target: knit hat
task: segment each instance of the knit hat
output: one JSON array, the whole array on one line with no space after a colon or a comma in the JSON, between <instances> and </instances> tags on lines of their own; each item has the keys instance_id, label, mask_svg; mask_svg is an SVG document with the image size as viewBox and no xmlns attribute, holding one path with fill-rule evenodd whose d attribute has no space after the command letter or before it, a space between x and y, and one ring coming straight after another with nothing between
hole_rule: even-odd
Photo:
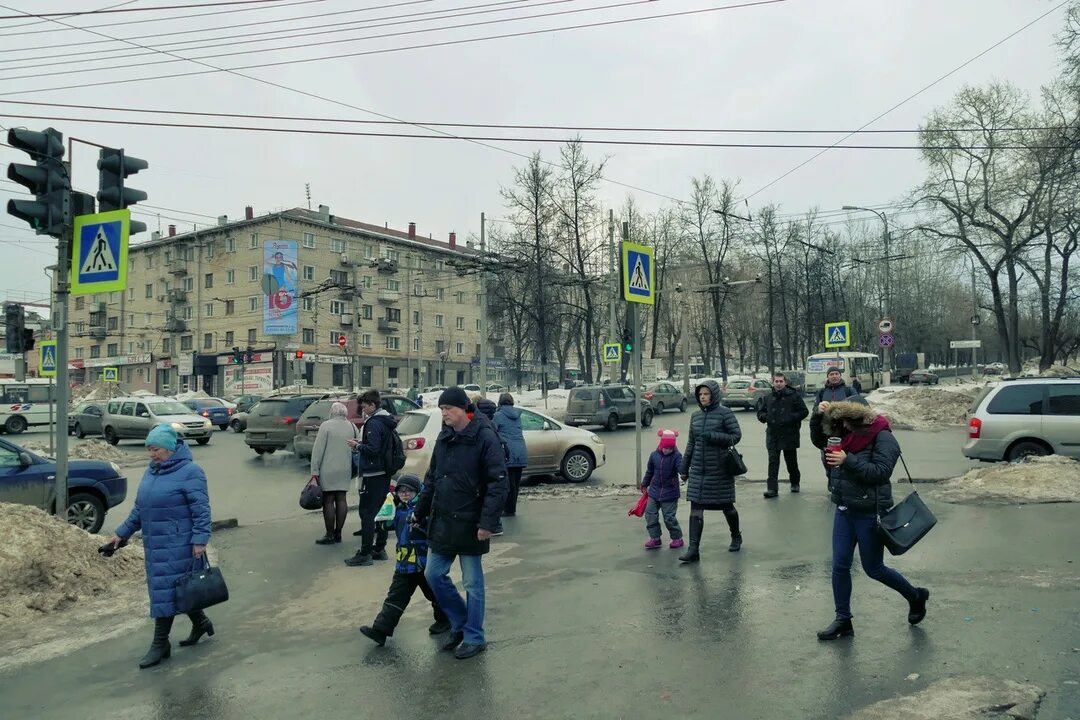
<instances>
[{"instance_id":1,"label":"knit hat","mask_svg":"<svg viewBox=\"0 0 1080 720\"><path fill-rule=\"evenodd\" d=\"M439 397L438 404L440 407L446 405L460 408L468 411L470 404L469 398L463 389L457 386L453 386L444 390Z\"/></svg>"},{"instance_id":2,"label":"knit hat","mask_svg":"<svg viewBox=\"0 0 1080 720\"><path fill-rule=\"evenodd\" d=\"M658 448L662 450L668 448L676 448L677 444L676 439L678 436L678 431L661 429L657 433L660 438Z\"/></svg>"},{"instance_id":3,"label":"knit hat","mask_svg":"<svg viewBox=\"0 0 1080 720\"><path fill-rule=\"evenodd\" d=\"M838 374L838 375L842 374L840 369L834 366L828 369L827 374L828 375L834 373Z\"/></svg>"},{"instance_id":4,"label":"knit hat","mask_svg":"<svg viewBox=\"0 0 1080 720\"><path fill-rule=\"evenodd\" d=\"M416 475L410 474L403 474L396 479L395 484L395 491L399 490L403 487L407 487L413 490L416 494L420 493L422 485L421 481Z\"/></svg>"},{"instance_id":5,"label":"knit hat","mask_svg":"<svg viewBox=\"0 0 1080 720\"><path fill-rule=\"evenodd\" d=\"M150 431L145 441L146 447L155 447L171 451L175 450L178 440L176 431L169 424L159 424Z\"/></svg>"}]
</instances>

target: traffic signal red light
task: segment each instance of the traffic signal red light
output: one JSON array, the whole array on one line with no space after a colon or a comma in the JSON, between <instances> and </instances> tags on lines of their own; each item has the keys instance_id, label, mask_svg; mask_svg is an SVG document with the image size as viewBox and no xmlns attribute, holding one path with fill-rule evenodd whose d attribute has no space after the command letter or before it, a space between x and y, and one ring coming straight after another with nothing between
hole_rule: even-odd
<instances>
[{"instance_id":1,"label":"traffic signal red light","mask_svg":"<svg viewBox=\"0 0 1080 720\"><path fill-rule=\"evenodd\" d=\"M302 359L304 356L304 351L302 350L297 350L295 354L295 358L298 359Z\"/></svg>"}]
</instances>

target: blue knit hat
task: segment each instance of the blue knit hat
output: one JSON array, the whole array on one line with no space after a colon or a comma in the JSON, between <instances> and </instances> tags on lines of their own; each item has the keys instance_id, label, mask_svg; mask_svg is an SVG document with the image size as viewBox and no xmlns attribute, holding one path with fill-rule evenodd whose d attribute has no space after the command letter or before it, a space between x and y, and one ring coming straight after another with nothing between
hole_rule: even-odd
<instances>
[{"instance_id":1,"label":"blue knit hat","mask_svg":"<svg viewBox=\"0 0 1080 720\"><path fill-rule=\"evenodd\" d=\"M171 451L175 450L178 440L176 431L169 424L159 424L150 431L144 444L149 447L156 447Z\"/></svg>"}]
</instances>

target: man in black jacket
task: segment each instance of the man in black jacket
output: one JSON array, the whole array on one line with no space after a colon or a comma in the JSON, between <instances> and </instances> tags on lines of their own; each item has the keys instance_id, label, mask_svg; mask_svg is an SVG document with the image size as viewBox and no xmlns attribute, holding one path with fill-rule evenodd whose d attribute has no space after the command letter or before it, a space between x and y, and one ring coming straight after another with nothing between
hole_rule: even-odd
<instances>
[{"instance_id":1,"label":"man in black jacket","mask_svg":"<svg viewBox=\"0 0 1080 720\"><path fill-rule=\"evenodd\" d=\"M381 522L377 528L375 518L384 504L388 493L391 478L387 468L387 453L391 433L396 432L396 419L381 407L379 393L375 390L368 390L359 396L357 403L365 420L360 432L360 439L347 441L360 461L360 497L358 510L361 522L361 529L353 534L361 536L361 546L352 557L345 560L346 564L352 567L371 566L374 560L387 560L388 556L385 550L389 529Z\"/></svg>"},{"instance_id":2,"label":"man in black jacket","mask_svg":"<svg viewBox=\"0 0 1080 720\"><path fill-rule=\"evenodd\" d=\"M485 590L481 556L488 552L491 537L499 524L507 490L507 473L501 441L489 422L481 414L469 419L469 398L460 387L450 387L441 394L438 401L444 425L435 445L423 489L413 515L419 525L428 522L429 554L425 574L439 604L450 620L453 633L442 649L453 652L458 659L470 658L487 649L484 633ZM459 559L466 598L462 598L449 575L455 557Z\"/></svg>"},{"instance_id":3,"label":"man in black jacket","mask_svg":"<svg viewBox=\"0 0 1080 720\"><path fill-rule=\"evenodd\" d=\"M760 407L757 414L758 420L767 425L766 444L769 459L767 485L764 497L769 499L778 497L778 479L780 454L783 453L789 477L791 492L799 493L801 476L798 464L797 451L800 444L801 422L810 414L800 394L787 385L786 375L777 372L773 378L773 390Z\"/></svg>"}]
</instances>

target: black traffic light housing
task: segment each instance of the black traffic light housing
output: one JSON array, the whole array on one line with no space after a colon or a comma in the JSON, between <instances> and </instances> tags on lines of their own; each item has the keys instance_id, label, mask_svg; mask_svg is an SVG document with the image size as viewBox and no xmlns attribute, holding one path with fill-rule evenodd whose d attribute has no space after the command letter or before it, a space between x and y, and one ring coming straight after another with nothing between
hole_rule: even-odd
<instances>
[{"instance_id":1,"label":"black traffic light housing","mask_svg":"<svg viewBox=\"0 0 1080 720\"><path fill-rule=\"evenodd\" d=\"M25 334L25 312L23 306L15 303L4 303L6 342L6 353L11 354L20 354L24 352L23 345Z\"/></svg>"},{"instance_id":2,"label":"black traffic light housing","mask_svg":"<svg viewBox=\"0 0 1080 720\"><path fill-rule=\"evenodd\" d=\"M12 163L8 165L7 177L14 182L27 187L34 196L34 200L8 200L7 213L26 222L40 235L48 235L59 238L70 219L70 179L68 170L63 161L64 152L63 135L51 127L40 132L19 128L10 128L6 139L8 144L29 154L35 161L35 165Z\"/></svg>"},{"instance_id":3,"label":"black traffic light housing","mask_svg":"<svg viewBox=\"0 0 1080 720\"><path fill-rule=\"evenodd\" d=\"M244 364L245 360L245 354L237 345L232 348L233 353L232 362L237 365Z\"/></svg>"},{"instance_id":4,"label":"black traffic light housing","mask_svg":"<svg viewBox=\"0 0 1080 720\"><path fill-rule=\"evenodd\" d=\"M126 155L123 149L102 147L97 165L99 170L99 188L97 196L100 212L124 209L148 198L146 191L126 187L125 181L127 177L148 168L148 161ZM133 234L145 231L147 227L145 223L131 220L128 233Z\"/></svg>"},{"instance_id":5,"label":"black traffic light housing","mask_svg":"<svg viewBox=\"0 0 1080 720\"><path fill-rule=\"evenodd\" d=\"M623 328L623 353L631 353L634 347L633 334L629 328Z\"/></svg>"},{"instance_id":6,"label":"black traffic light housing","mask_svg":"<svg viewBox=\"0 0 1080 720\"><path fill-rule=\"evenodd\" d=\"M250 364L254 362L254 350L252 346L248 346L244 355L245 363Z\"/></svg>"}]
</instances>

